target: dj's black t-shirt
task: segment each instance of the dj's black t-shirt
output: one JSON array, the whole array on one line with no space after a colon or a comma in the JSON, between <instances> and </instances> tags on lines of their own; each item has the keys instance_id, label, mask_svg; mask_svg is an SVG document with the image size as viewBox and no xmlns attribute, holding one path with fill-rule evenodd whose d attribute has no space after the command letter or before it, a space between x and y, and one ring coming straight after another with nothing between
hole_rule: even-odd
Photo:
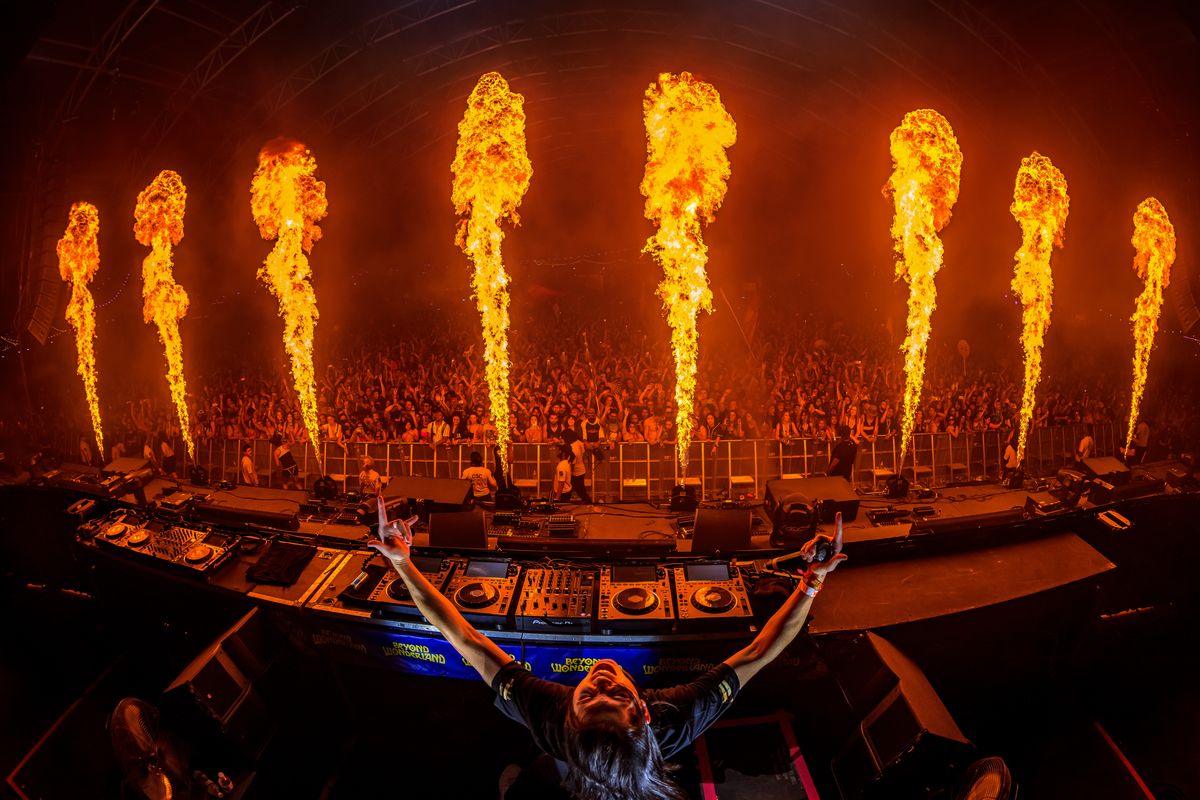
<instances>
[{"instance_id":1,"label":"dj's black t-shirt","mask_svg":"<svg viewBox=\"0 0 1200 800\"><path fill-rule=\"evenodd\" d=\"M722 663L688 683L662 689L646 689L639 692L651 712L651 726L664 758L668 760L698 737L730 707L740 687L738 678L732 668ZM565 760L564 742L567 716L574 689L535 677L514 661L501 668L492 683L497 695L495 704L505 715L528 728L535 743L543 751L561 762Z\"/></svg>"}]
</instances>

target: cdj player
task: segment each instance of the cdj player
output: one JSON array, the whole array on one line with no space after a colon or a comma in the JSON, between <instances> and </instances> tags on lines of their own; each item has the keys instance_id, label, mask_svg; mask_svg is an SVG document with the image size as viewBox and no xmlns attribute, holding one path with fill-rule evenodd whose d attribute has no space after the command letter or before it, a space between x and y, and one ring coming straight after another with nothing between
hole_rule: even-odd
<instances>
[{"instance_id":1,"label":"cdj player","mask_svg":"<svg viewBox=\"0 0 1200 800\"><path fill-rule=\"evenodd\" d=\"M358 566L358 573L338 595L338 599L347 604L367 607L387 613L416 618L421 616L404 583L394 569L377 561L373 554L357 556L358 565L351 563L346 574L353 575L353 567ZM410 561L441 592L460 561L456 559L413 554Z\"/></svg>"},{"instance_id":2,"label":"cdj player","mask_svg":"<svg viewBox=\"0 0 1200 800\"><path fill-rule=\"evenodd\" d=\"M691 563L673 568L679 620L682 628L699 627L709 630L714 629L714 619L728 623L727 627L745 628L753 618L748 596L739 571L729 562Z\"/></svg>"},{"instance_id":3,"label":"cdj player","mask_svg":"<svg viewBox=\"0 0 1200 800\"><path fill-rule=\"evenodd\" d=\"M100 525L94 540L104 546L175 565L195 574L208 574L214 571L232 554L237 543L237 537L226 534L155 521L143 525L136 523L132 517L124 517L119 520L111 520Z\"/></svg>"},{"instance_id":4,"label":"cdj player","mask_svg":"<svg viewBox=\"0 0 1200 800\"><path fill-rule=\"evenodd\" d=\"M452 575L443 593L473 625L502 627L511 621L515 609L516 591L522 567L508 559L471 558Z\"/></svg>"},{"instance_id":5,"label":"cdj player","mask_svg":"<svg viewBox=\"0 0 1200 800\"><path fill-rule=\"evenodd\" d=\"M598 621L602 632L617 630L669 630L673 625L675 618L668 574L664 567L652 564L615 564L602 566L600 575Z\"/></svg>"}]
</instances>

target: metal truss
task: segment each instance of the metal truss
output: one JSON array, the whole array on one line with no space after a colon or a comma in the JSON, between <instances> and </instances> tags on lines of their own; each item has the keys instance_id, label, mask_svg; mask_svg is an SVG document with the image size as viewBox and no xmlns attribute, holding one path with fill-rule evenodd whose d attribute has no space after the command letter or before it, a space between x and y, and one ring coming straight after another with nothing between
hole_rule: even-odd
<instances>
[{"instance_id":1,"label":"metal truss","mask_svg":"<svg viewBox=\"0 0 1200 800\"><path fill-rule=\"evenodd\" d=\"M75 117L99 75L108 71L109 65L124 43L158 5L158 0L133 0L125 8L101 38L85 60L63 99L55 124Z\"/></svg>"},{"instance_id":2,"label":"metal truss","mask_svg":"<svg viewBox=\"0 0 1200 800\"><path fill-rule=\"evenodd\" d=\"M1040 61L1021 46L1019 42L990 17L968 0L929 0L930 4L974 37L1002 61L1022 80L1047 94L1047 111L1059 121L1078 147L1097 160L1103 160L1103 148L1092 129L1078 112L1074 103L1064 96L1053 77L1041 66ZM1071 109L1068 116L1064 113L1064 109Z\"/></svg>"},{"instance_id":3,"label":"metal truss","mask_svg":"<svg viewBox=\"0 0 1200 800\"><path fill-rule=\"evenodd\" d=\"M341 99L322 116L323 123L331 131L342 130L370 108L396 93L409 89L421 79L453 65L469 61L485 53L534 41L599 33L641 33L660 36L663 32L652 26L640 26L637 18L626 18L620 26L613 26L611 11L585 11L507 22L476 31L406 57L403 75L378 75ZM730 29L729 35L718 39L691 35L686 38L729 47L804 73L814 73L813 66L798 58L798 48L794 43L771 37L745 27ZM398 135L425 116L426 97L405 92L407 100L373 123L353 138L364 140L368 147L377 146ZM864 83L849 73L840 76L833 86L861 102L866 95ZM802 105L794 98L795 108L826 125L834 124L809 105ZM506 63L517 66L520 75L522 62L532 63L532 59L515 58ZM647 17L661 16L646 12Z\"/></svg>"},{"instance_id":4,"label":"metal truss","mask_svg":"<svg viewBox=\"0 0 1200 800\"><path fill-rule=\"evenodd\" d=\"M142 170L159 145L168 135L200 94L235 61L299 8L295 5L287 6L268 0L220 40L196 65L193 69L175 89L162 112L144 134L129 169L135 174Z\"/></svg>"},{"instance_id":5,"label":"metal truss","mask_svg":"<svg viewBox=\"0 0 1200 800\"><path fill-rule=\"evenodd\" d=\"M293 72L276 86L266 92L258 105L273 113L288 105L332 72L344 65L365 50L392 37L450 13L476 4L475 0L411 0L396 8L369 20L348 35L330 45Z\"/></svg>"}]
</instances>

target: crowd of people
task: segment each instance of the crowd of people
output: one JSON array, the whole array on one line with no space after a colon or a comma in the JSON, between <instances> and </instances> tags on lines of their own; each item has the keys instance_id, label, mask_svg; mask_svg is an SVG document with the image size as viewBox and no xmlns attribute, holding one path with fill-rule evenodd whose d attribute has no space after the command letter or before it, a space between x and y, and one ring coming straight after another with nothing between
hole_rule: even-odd
<instances>
[{"instance_id":1,"label":"crowd of people","mask_svg":"<svg viewBox=\"0 0 1200 800\"><path fill-rule=\"evenodd\" d=\"M722 346L702 342L694 405L693 440L715 444L728 439L814 440L833 443L842 427L857 444L899 435L905 379L901 361L887 334L855 335L843 327L793 323L789 333L752 348L740 341ZM582 323L552 317L514 331L510 340L511 379L510 412L512 441L529 443L612 442L673 443L677 440L673 358L664 336L651 336L623 321L598 319ZM402 442L432 446L494 442L496 434L476 329L432 322L416 334L362 336L347 342L317 369L320 438L352 451L359 443ZM188 398L192 437L199 447L221 440L266 440L278 447L309 440L285 364L270 373L232 370L190 377ZM951 435L1013 428L1019 414L1023 375L1020 363L982 364L931 350L923 395L915 417L915 432ZM70 423L79 434L80 459L98 462L130 454L151 457L166 473L180 472L182 447L176 412L163 391L105 411L109 453L92 453L86 417ZM1038 388L1033 427L1079 423L1124 423L1128 390L1123 377L1092 372L1089 378L1049 373ZM1163 436L1172 435L1171 419L1151 425Z\"/></svg>"}]
</instances>

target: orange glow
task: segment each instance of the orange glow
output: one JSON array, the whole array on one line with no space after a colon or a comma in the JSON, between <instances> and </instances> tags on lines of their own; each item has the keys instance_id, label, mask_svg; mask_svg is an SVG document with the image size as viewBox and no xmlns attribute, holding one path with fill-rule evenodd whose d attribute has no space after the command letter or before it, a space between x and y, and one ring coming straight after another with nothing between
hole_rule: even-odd
<instances>
[{"instance_id":1,"label":"orange glow","mask_svg":"<svg viewBox=\"0 0 1200 800\"><path fill-rule=\"evenodd\" d=\"M688 452L693 429L695 381L698 346L697 317L700 311L712 312L712 295L706 275L707 249L701 234L701 223L711 223L725 196L731 169L726 150L736 142L737 128L714 87L685 72L676 75L665 72L647 89L643 103L647 143L647 161L640 191L646 198L645 217L659 226L642 251L653 255L663 268L664 278L658 288L670 324L676 376L675 393L678 461L683 475L687 474Z\"/></svg>"},{"instance_id":2,"label":"orange glow","mask_svg":"<svg viewBox=\"0 0 1200 800\"><path fill-rule=\"evenodd\" d=\"M952 209L958 197L963 157L952 128L946 119L932 109L921 109L908 113L889 138L894 170L884 188L884 194L894 200L895 214L891 231L895 245L897 278L904 278L910 286L907 317L907 333L903 346L906 380L902 421L901 453L906 454L913 430L915 413L921 397L927 348L931 332L931 316L936 307L935 276L943 262L943 245L937 234L949 222Z\"/></svg>"},{"instance_id":3,"label":"orange glow","mask_svg":"<svg viewBox=\"0 0 1200 800\"><path fill-rule=\"evenodd\" d=\"M1176 249L1175 231L1164 207L1156 198L1151 197L1141 201L1133 217L1135 231L1131 241L1135 249L1134 268L1138 276L1145 281L1145 288L1137 298L1135 311L1132 317L1135 345L1129 426L1125 449L1131 446L1139 416L1141 403L1148 375L1148 367L1163 301L1163 290L1169 285L1171 267L1175 259Z\"/></svg>"},{"instance_id":4,"label":"orange glow","mask_svg":"<svg viewBox=\"0 0 1200 800\"><path fill-rule=\"evenodd\" d=\"M103 435L98 401L96 364L94 353L94 339L96 334L95 303L88 286L99 268L99 254L98 241L99 217L97 208L88 202L76 202L70 209L67 227L56 248L62 280L71 282L71 296L64 316L76 330L77 372L83 381L95 437L101 457L104 453Z\"/></svg>"},{"instance_id":5,"label":"orange glow","mask_svg":"<svg viewBox=\"0 0 1200 800\"><path fill-rule=\"evenodd\" d=\"M172 170L164 170L139 194L135 210L134 233L139 243L151 247L153 251L143 260L143 314L145 323L154 322L164 347L168 370L167 377L173 402L177 410L181 432L190 458L194 461L195 454L186 402L186 383L184 378L182 344L179 322L187 313L189 300L186 291L174 281L172 249L184 236L183 220L186 202L186 189L179 175Z\"/></svg>"},{"instance_id":6,"label":"orange glow","mask_svg":"<svg viewBox=\"0 0 1200 800\"><path fill-rule=\"evenodd\" d=\"M315 459L321 460L313 361L313 344L318 313L314 290L310 282L312 271L307 255L323 233L316 223L327 215L326 183L315 179L317 164L311 152L300 142L277 139L266 144L259 153L258 166L251 182L251 209L262 238L277 242L257 273L277 299L284 323L283 340L289 358L302 418L309 434Z\"/></svg>"},{"instance_id":7,"label":"orange glow","mask_svg":"<svg viewBox=\"0 0 1200 800\"><path fill-rule=\"evenodd\" d=\"M532 167L526 151L524 97L511 91L501 74L492 71L481 76L469 97L466 111L460 123L456 154L451 167L454 176L451 199L460 218L456 242L474 265L472 287L481 322L484 345L485 374L488 385L491 415L497 431L497 454L502 463L507 461L510 440L508 332L509 324L509 277L503 265L501 246L505 234L500 223L507 218L519 225L518 208L530 184Z\"/></svg>"},{"instance_id":8,"label":"orange glow","mask_svg":"<svg viewBox=\"0 0 1200 800\"><path fill-rule=\"evenodd\" d=\"M1022 230L1022 244L1015 256L1015 267L1012 288L1023 305L1022 344L1025 356L1025 378L1017 449L1018 459L1024 459L1029 425L1033 415L1036 391L1041 375L1042 353L1045 333L1049 325L1052 306L1053 279L1050 263L1053 248L1063 246L1069 199L1065 177L1047 158L1035 152L1023 160L1016 178L1013 201L1010 211Z\"/></svg>"}]
</instances>

